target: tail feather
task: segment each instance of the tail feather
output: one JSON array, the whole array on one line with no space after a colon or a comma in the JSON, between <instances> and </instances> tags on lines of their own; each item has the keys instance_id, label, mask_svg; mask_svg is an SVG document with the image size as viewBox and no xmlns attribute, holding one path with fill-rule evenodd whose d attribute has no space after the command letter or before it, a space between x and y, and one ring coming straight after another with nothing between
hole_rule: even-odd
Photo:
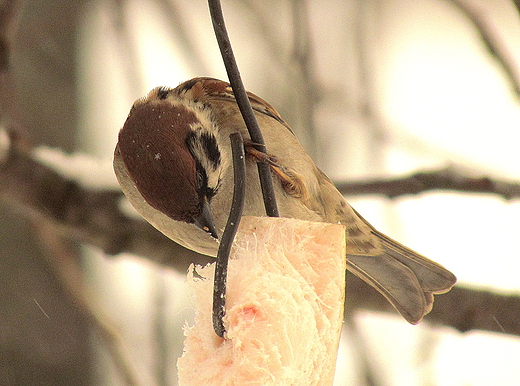
<instances>
[{"instance_id":1,"label":"tail feather","mask_svg":"<svg viewBox=\"0 0 520 386\"><path fill-rule=\"evenodd\" d=\"M433 294L443 293L448 291L456 282L455 276L445 268L400 244L383 234L375 230L373 231L382 242L384 253L374 256L347 254L347 264L351 271L379 291L397 310L409 323L418 324L426 314L431 311L433 304Z\"/></svg>"},{"instance_id":2,"label":"tail feather","mask_svg":"<svg viewBox=\"0 0 520 386\"><path fill-rule=\"evenodd\" d=\"M439 264L419 254L394 240L383 234L377 231L373 231L382 242L385 250L385 254L397 260L411 269L417 277L423 291L435 294L441 294L449 291L456 281L455 275Z\"/></svg>"},{"instance_id":3,"label":"tail feather","mask_svg":"<svg viewBox=\"0 0 520 386\"><path fill-rule=\"evenodd\" d=\"M416 324L420 322L426 310L429 306L427 300L413 271L398 261L384 254L376 256L347 255L347 268L356 275L380 292L409 323Z\"/></svg>"}]
</instances>

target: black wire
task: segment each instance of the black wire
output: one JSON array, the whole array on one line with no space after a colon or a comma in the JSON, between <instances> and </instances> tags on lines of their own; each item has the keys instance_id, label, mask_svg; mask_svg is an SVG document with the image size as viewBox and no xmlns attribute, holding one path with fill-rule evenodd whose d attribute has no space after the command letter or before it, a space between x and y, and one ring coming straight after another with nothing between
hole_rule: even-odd
<instances>
[{"instance_id":1,"label":"black wire","mask_svg":"<svg viewBox=\"0 0 520 386\"><path fill-rule=\"evenodd\" d=\"M223 15L221 7L220 0L208 0L209 7L214 30L231 86L251 139L257 150L266 153L266 146L260 129L255 117L245 90L226 29ZM270 168L266 163L258 162L258 167L259 175L266 213L269 217L278 217L279 215L274 192L274 188Z\"/></svg>"},{"instance_id":2,"label":"black wire","mask_svg":"<svg viewBox=\"0 0 520 386\"><path fill-rule=\"evenodd\" d=\"M213 326L217 335L223 338L225 333L223 318L225 314L225 305L227 270L229 255L233 241L240 219L245 199L245 162L243 144L241 136L231 137L233 152L234 174L234 191L232 207L225 230L220 243L215 270L213 301ZM252 110L248 96L242 81L225 25L220 0L208 0L213 27L232 89L252 142L257 150L266 153L266 146L260 128ZM266 214L271 217L279 217L270 167L267 163L259 162L257 164ZM241 154L237 151L239 146L241 150Z\"/></svg>"},{"instance_id":3,"label":"black wire","mask_svg":"<svg viewBox=\"0 0 520 386\"><path fill-rule=\"evenodd\" d=\"M230 251L239 225L245 200L246 173L245 160L245 155L242 137L240 132L230 134L231 145L233 158L234 184L233 198L230 212L226 226L221 238L215 267L213 301L213 326L217 335L224 338L225 328L223 323L223 319L225 312L227 269Z\"/></svg>"}]
</instances>

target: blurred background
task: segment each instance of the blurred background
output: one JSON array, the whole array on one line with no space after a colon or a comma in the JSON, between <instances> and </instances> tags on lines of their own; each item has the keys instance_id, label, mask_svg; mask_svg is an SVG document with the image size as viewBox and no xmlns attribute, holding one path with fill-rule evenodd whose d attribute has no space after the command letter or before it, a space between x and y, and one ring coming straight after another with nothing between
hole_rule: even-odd
<instances>
[{"instance_id":1,"label":"blurred background","mask_svg":"<svg viewBox=\"0 0 520 386\"><path fill-rule=\"evenodd\" d=\"M231 39L246 88L270 102L288 122L316 162L335 181L398 176L411 172L455 165L468 173L520 181L520 13L511 0L224 0L223 9ZM18 2L9 63L15 92L11 100L19 112L17 119L35 143L85 156L88 161L73 169L83 184L99 189L118 188L110 164L119 131L134 100L160 85L172 87L196 75L227 79L212 29L205 0L41 0ZM41 255L46 254L30 222L9 204L0 202L0 385L126 385L105 343L61 288L59 281ZM520 339L503 334L479 332L462 333L424 323L413 327L396 315L359 312L344 325L335 385L463 386L520 385ZM460 285L503 293L520 292L520 202L488 194L432 192L390 200L375 196L348 198L350 203L378 229L452 270L457 275ZM83 279L97 304L128 347L128 357L145 385L176 385L176 360L182 353L183 325L193 317L184 274L131 255L106 256L94 247L81 246ZM509 71L493 56L482 38L482 23L510 66ZM56 165L66 171L71 164Z\"/></svg>"}]
</instances>

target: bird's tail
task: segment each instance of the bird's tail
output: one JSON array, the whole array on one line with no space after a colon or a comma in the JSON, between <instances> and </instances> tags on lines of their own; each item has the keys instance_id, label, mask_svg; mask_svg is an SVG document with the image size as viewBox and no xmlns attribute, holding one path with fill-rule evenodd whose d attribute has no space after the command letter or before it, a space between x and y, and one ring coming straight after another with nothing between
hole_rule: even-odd
<instances>
[{"instance_id":1,"label":"bird's tail","mask_svg":"<svg viewBox=\"0 0 520 386\"><path fill-rule=\"evenodd\" d=\"M373 233L381 241L383 248L383 253L375 256L357 255L347 254L347 264L351 271L383 294L388 300L409 323L416 324L421 321L424 315L431 311L433 304L433 295L448 292L456 281L456 277L449 271L440 265L415 252L376 230L371 227Z\"/></svg>"}]
</instances>

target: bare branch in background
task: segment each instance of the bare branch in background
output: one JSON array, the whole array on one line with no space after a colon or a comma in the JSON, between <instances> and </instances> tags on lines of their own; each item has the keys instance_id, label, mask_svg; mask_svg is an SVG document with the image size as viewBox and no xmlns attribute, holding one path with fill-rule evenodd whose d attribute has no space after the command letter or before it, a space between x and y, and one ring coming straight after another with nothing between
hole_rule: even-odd
<instances>
[{"instance_id":1,"label":"bare branch in background","mask_svg":"<svg viewBox=\"0 0 520 386\"><path fill-rule=\"evenodd\" d=\"M172 242L143 220L134 219L123 213L119 206L123 192L110 190L99 191L84 189L79 183L65 178L47 166L34 160L32 156L32 147L14 132L6 133L0 130L0 197L10 202L31 218L38 219L46 219L55 224L63 234L78 241L96 246L108 254L115 255L125 251L148 257L153 260L185 273L191 261L203 264L210 262L210 258L199 255Z\"/></svg>"},{"instance_id":2,"label":"bare branch in background","mask_svg":"<svg viewBox=\"0 0 520 386\"><path fill-rule=\"evenodd\" d=\"M183 248L163 235L143 220L130 217L121 211L119 203L123 193L116 191L97 191L86 189L76 182L63 177L53 170L31 158L32 148L12 132L7 138L0 133L0 198L8 200L26 214L39 221L47 221L55 225L62 235L74 240L90 244L101 249L107 254L130 253L141 256L162 265L185 273L190 263L205 264L214 259ZM424 319L433 323L454 328L462 332L475 329L499 332L520 336L520 320L517 316L520 305L520 295L503 295L457 286L448 293L436 298L434 310ZM395 313L389 303L380 295L359 279L349 274L347 284L348 301L345 306L348 313L361 309ZM453 190L458 188L465 192L489 192L508 198L519 197L520 183L511 183L498 183L489 178L469 179L470 190L465 183L456 182L460 179L467 182L469 178L455 178L455 188L447 186L450 182L440 178L433 179L440 182L437 187ZM382 181L383 187L379 186L376 181L367 184L364 194L372 194L390 184L389 195L415 194L426 189L413 178L407 193L397 180ZM355 194L363 194L362 184L357 185Z\"/></svg>"},{"instance_id":3,"label":"bare branch in background","mask_svg":"<svg viewBox=\"0 0 520 386\"><path fill-rule=\"evenodd\" d=\"M142 74L139 67L139 55L135 44L133 44L130 32L132 27L125 18L126 14L125 9L127 2L123 0L115 0L109 3L111 7L110 12L110 17L112 24L114 33L117 43L115 47L119 52L118 56L121 61L123 75L124 73L125 83L132 95L138 95L144 91L144 82Z\"/></svg>"},{"instance_id":4,"label":"bare branch in background","mask_svg":"<svg viewBox=\"0 0 520 386\"><path fill-rule=\"evenodd\" d=\"M2 115L2 121L10 120L18 123L18 130L22 129L20 122L23 122L20 118L21 114L18 109L15 102L15 92L12 79L12 74L10 70L10 61L12 45L11 43L13 32L16 27L16 21L19 10L19 2L15 0L5 0L0 6L0 96L0 107Z\"/></svg>"},{"instance_id":5,"label":"bare branch in background","mask_svg":"<svg viewBox=\"0 0 520 386\"><path fill-rule=\"evenodd\" d=\"M119 331L96 303L95 297L91 296L84 283L83 274L80 264L80 252L76 246L68 240L60 236L53 225L46 221L41 219L32 223L40 241L47 251L47 263L63 288L77 307L90 322L93 328L103 340L114 361L115 365L124 381L125 385L132 386L138 386L146 384L137 371L129 357L129 351L126 347Z\"/></svg>"},{"instance_id":6,"label":"bare branch in background","mask_svg":"<svg viewBox=\"0 0 520 386\"><path fill-rule=\"evenodd\" d=\"M449 0L453 5L460 10L473 25L479 34L482 41L489 52L501 67L503 72L510 82L511 87L517 98L520 98L520 75L518 71L518 65L507 49L498 35L493 25L478 8L466 0ZM519 1L515 0L515 5L519 8Z\"/></svg>"},{"instance_id":7,"label":"bare branch in background","mask_svg":"<svg viewBox=\"0 0 520 386\"><path fill-rule=\"evenodd\" d=\"M373 361L373 356L370 350L370 342L363 334L360 323L355 318L345 317L344 325L343 329L348 333L348 339L350 343L355 348L357 366L356 367L359 374L360 382L360 386L384 386L385 382L380 380L380 367L377 361Z\"/></svg>"},{"instance_id":8,"label":"bare branch in background","mask_svg":"<svg viewBox=\"0 0 520 386\"><path fill-rule=\"evenodd\" d=\"M169 361L171 349L171 343L175 344L177 342L171 342L168 334L167 327L169 320L167 317L168 290L163 276L159 276L154 282L154 288L153 323L153 340L156 347L155 354L155 362L154 371L157 382L157 386L167 386L170 384L168 380L169 368Z\"/></svg>"},{"instance_id":9,"label":"bare branch in background","mask_svg":"<svg viewBox=\"0 0 520 386\"><path fill-rule=\"evenodd\" d=\"M361 112L365 124L365 128L370 145L368 148L369 155L367 161L369 162L368 166L373 169L379 169L382 167L383 159L380 154L384 154L389 132L382 117L375 86L375 62L373 44L374 46L373 36L370 35L370 24L374 22L374 14L379 15L371 9L378 6L377 2L369 2L362 0L358 0L355 6L356 14L353 32L354 32L355 52L354 60L357 60L359 78L358 105L357 110Z\"/></svg>"},{"instance_id":10,"label":"bare branch in background","mask_svg":"<svg viewBox=\"0 0 520 386\"><path fill-rule=\"evenodd\" d=\"M0 6L0 105L3 120L16 129L7 131L0 128L0 199L8 201L33 221L35 230L44 246L50 252L47 263L81 313L86 316L103 339L127 385L150 384L140 380L128 357L118 330L108 321L84 288L76 248L70 240L95 246L109 255L130 253L184 273L191 263L204 264L214 260L176 244L143 220L128 214L121 207L122 193L118 190L95 190L87 188L74 179L66 178L34 157L34 146L22 135L24 113L16 103L9 58L12 32L15 27L18 2L14 0L4 0ZM447 294L436 297L434 310L424 319L432 324L450 327L462 332L473 330L485 330L520 336L520 295L508 295L457 286ZM453 167L420 172L397 178L342 183L337 186L346 195L378 194L391 198L433 190L445 190L469 193L488 193L510 200L520 198L520 182L507 181L488 177L475 177ZM294 61L297 67L296 71L286 70L302 93L297 93L306 107L301 115L308 128L313 128L315 107L322 95L312 64L312 48L306 2L293 1ZM516 94L520 99L520 75L516 64L490 22L474 5L463 0L450 0L474 26L491 55L498 62ZM348 273L346 313L351 316L360 309L395 314L394 310L382 296L356 277ZM157 0L158 4L171 22L169 26L181 48L184 57L200 73L206 73L204 62L198 59L201 53L194 47L192 33L183 21L178 5L164 0ZM366 86L362 110L376 137L381 133L370 80L371 53L366 51L366 37L358 30L362 83ZM157 370L158 376L165 383L167 360L161 291L165 289L158 288L155 324L160 353ZM272 57L284 64L283 45L279 44L276 31L272 30L265 15L258 10L263 37L276 52ZM129 42L129 26L121 15L126 2L114 0L112 14L119 42ZM137 68L136 53L127 43L119 47L121 56L127 60L125 71L128 79L134 80ZM257 2L248 1L249 7L259 10ZM520 13L520 0L514 0L514 4ZM358 2L360 9L366 11L364 2Z\"/></svg>"},{"instance_id":11,"label":"bare branch in background","mask_svg":"<svg viewBox=\"0 0 520 386\"><path fill-rule=\"evenodd\" d=\"M296 64L298 70L295 78L293 94L295 98L299 97L301 106L300 110L299 129L303 131L308 136L307 140L309 144L308 150L312 158L319 162L320 152L316 129L315 115L320 98L321 92L314 63L314 50L311 31L308 1L296 0L291 1L292 13L292 22L293 40L292 57Z\"/></svg>"},{"instance_id":12,"label":"bare branch in background","mask_svg":"<svg viewBox=\"0 0 520 386\"><path fill-rule=\"evenodd\" d=\"M336 187L345 195L349 196L374 194L383 195L389 198L395 198L404 195L412 195L427 191L438 190L442 190L455 191L469 193L486 193L498 195L507 200L517 199L520 198L520 182L509 181L483 176L476 177L468 175L455 167L451 166L437 170L416 172L407 176L388 179L375 179L368 181L346 182L336 183Z\"/></svg>"},{"instance_id":13,"label":"bare branch in background","mask_svg":"<svg viewBox=\"0 0 520 386\"><path fill-rule=\"evenodd\" d=\"M471 289L456 285L450 292L436 297L433 309L429 314L425 316L424 320L433 324L453 328L460 332L480 330L520 336L520 319L517 312L520 308L520 296L516 294L503 294L477 289ZM362 309L378 312L394 312L389 303L374 290L361 281L351 279L352 275L347 278L347 288L348 300L345 304L347 314Z\"/></svg>"},{"instance_id":14,"label":"bare branch in background","mask_svg":"<svg viewBox=\"0 0 520 386\"><path fill-rule=\"evenodd\" d=\"M513 0L513 3L517 10L520 17L520 0Z\"/></svg>"},{"instance_id":15,"label":"bare branch in background","mask_svg":"<svg viewBox=\"0 0 520 386\"><path fill-rule=\"evenodd\" d=\"M286 108L285 117L291 116L292 128L297 131L299 139L314 160L318 160L320 156L319 145L316 135L315 115L317 106L323 95L323 90L317 79L316 67L314 63L314 48L311 34L312 30L310 25L309 4L305 1L294 0L289 3L290 7L291 46L286 47L284 43L284 36L279 27L273 20L272 15L268 12L269 6L257 1L246 0L238 2L247 8L247 12L256 23L260 32L258 38L263 40L269 47L268 55L274 67L280 70L279 78L287 80L285 87L291 89L290 98L283 103L279 112Z\"/></svg>"},{"instance_id":16,"label":"bare branch in background","mask_svg":"<svg viewBox=\"0 0 520 386\"><path fill-rule=\"evenodd\" d=\"M5 0L0 7L0 73L4 73L8 70L10 51L9 36L13 21L14 21L14 15L16 11L17 3L15 0Z\"/></svg>"},{"instance_id":17,"label":"bare branch in background","mask_svg":"<svg viewBox=\"0 0 520 386\"><path fill-rule=\"evenodd\" d=\"M280 37L275 28L271 25L273 21L271 17L272 15L264 11L262 3L254 0L241 0L236 3L239 3L247 9L247 13L251 15L258 25L260 32L260 37L269 45L271 54L270 59L276 60L281 67L284 68L288 65L284 59L287 56L286 51Z\"/></svg>"},{"instance_id":18,"label":"bare branch in background","mask_svg":"<svg viewBox=\"0 0 520 386\"><path fill-rule=\"evenodd\" d=\"M182 9L177 2L168 0L157 0L157 4L168 23L168 31L172 31L172 38L177 44L185 63L185 67L195 74L202 74L206 75L211 73L210 69L205 62L205 56L196 43L192 28L188 15L184 14Z\"/></svg>"}]
</instances>

